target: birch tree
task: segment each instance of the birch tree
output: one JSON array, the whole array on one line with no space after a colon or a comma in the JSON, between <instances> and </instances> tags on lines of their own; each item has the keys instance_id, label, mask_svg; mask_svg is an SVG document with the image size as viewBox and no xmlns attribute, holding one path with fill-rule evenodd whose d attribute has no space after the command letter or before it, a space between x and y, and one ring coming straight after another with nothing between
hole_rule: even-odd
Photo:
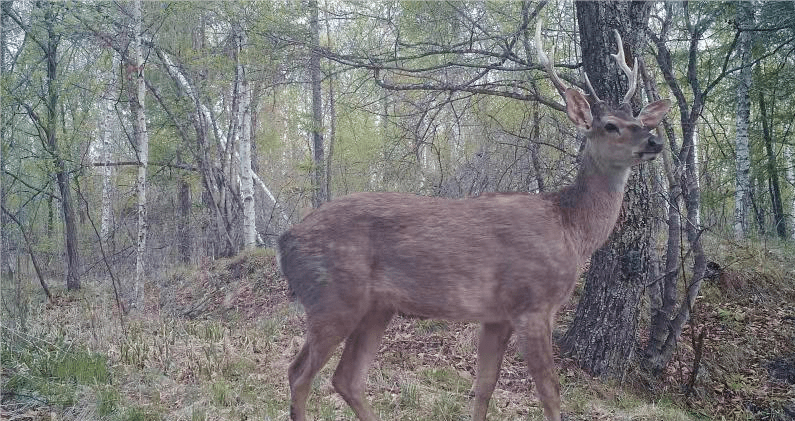
<instances>
[{"instance_id":1,"label":"birch tree","mask_svg":"<svg viewBox=\"0 0 795 421\"><path fill-rule=\"evenodd\" d=\"M230 231L231 224L223 202L223 190L228 188L220 183L227 178L220 175L213 154L214 150L224 150L227 144L227 138L218 125L210 107L206 105L195 83L183 69L181 64L175 62L167 51L155 46L155 52L160 60L161 65L192 105L190 122L194 130L194 136L188 136L186 129L181 131L187 144L196 144L195 156L202 178L207 204L213 217L216 236L220 243L218 246L220 255L231 255L235 247ZM217 143L224 146L213 149L211 137L215 138ZM175 122L180 128L181 122Z\"/></svg>"},{"instance_id":2,"label":"birch tree","mask_svg":"<svg viewBox=\"0 0 795 421\"><path fill-rule=\"evenodd\" d=\"M113 225L113 175L114 171L111 163L113 158L112 153L112 140L115 111L115 103L114 96L118 89L117 82L117 76L119 68L119 62L118 55L110 49L111 59L109 74L110 78L102 95L101 104L101 112L98 126L100 154L100 162L104 164L101 168L102 182L100 241L112 243L110 236Z\"/></svg>"},{"instance_id":3,"label":"birch tree","mask_svg":"<svg viewBox=\"0 0 795 421\"><path fill-rule=\"evenodd\" d=\"M135 0L132 5L133 47L132 57L135 85L130 104L138 157L138 166L136 188L138 199L138 207L137 212L138 222L136 268L132 301L133 306L143 306L144 300L144 288L146 253L146 244L148 231L147 216L147 183L148 151L149 145L146 121L145 108L146 83L144 77L143 45L142 34L142 7L141 0Z\"/></svg>"},{"instance_id":4,"label":"birch tree","mask_svg":"<svg viewBox=\"0 0 795 421\"><path fill-rule=\"evenodd\" d=\"M741 61L741 66L737 87L737 106L735 151L736 155L736 178L734 220L733 228L735 239L740 240L745 238L748 228L747 220L750 204L750 163L749 130L750 110L751 102L750 91L752 79L751 53L752 39L752 33L749 29L753 26L754 14L754 7L752 2L744 1L738 3L736 20L740 30L738 46L738 51Z\"/></svg>"},{"instance_id":5,"label":"birch tree","mask_svg":"<svg viewBox=\"0 0 795 421\"><path fill-rule=\"evenodd\" d=\"M784 154L785 158L788 163L786 171L786 180L793 186L795 186L795 146L791 145L786 145L784 148ZM792 227L790 239L795 242L795 194L792 194L790 206L790 227Z\"/></svg>"},{"instance_id":6,"label":"birch tree","mask_svg":"<svg viewBox=\"0 0 795 421\"><path fill-rule=\"evenodd\" d=\"M237 100L237 114L239 130L238 146L239 150L240 178L240 193L243 210L243 239L245 249L251 249L255 247L257 238L256 223L256 218L251 160L251 92L246 73L245 61L243 57L248 44L246 33L243 28L237 27L235 35L236 47L236 83L238 87Z\"/></svg>"}]
</instances>

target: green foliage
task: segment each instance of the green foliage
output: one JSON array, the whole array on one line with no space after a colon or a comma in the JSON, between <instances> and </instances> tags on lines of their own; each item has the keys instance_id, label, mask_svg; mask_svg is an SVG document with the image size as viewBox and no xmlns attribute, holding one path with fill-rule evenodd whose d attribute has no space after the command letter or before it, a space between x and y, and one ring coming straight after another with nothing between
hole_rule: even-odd
<instances>
[{"instance_id":1,"label":"green foliage","mask_svg":"<svg viewBox=\"0 0 795 421\"><path fill-rule=\"evenodd\" d=\"M120 358L122 362L141 368L145 367L145 365L150 356L151 346L149 342L144 338L144 334L139 324L134 324L129 327L128 334L122 340L120 347Z\"/></svg>"},{"instance_id":2,"label":"green foliage","mask_svg":"<svg viewBox=\"0 0 795 421\"><path fill-rule=\"evenodd\" d=\"M0 349L0 358L3 362L4 374L2 379L4 392L21 399L61 406L69 406L75 404L80 386L90 386L110 383L111 377L106 356L85 350L82 346L69 343L62 340L54 343L28 336L5 328Z\"/></svg>"},{"instance_id":3,"label":"green foliage","mask_svg":"<svg viewBox=\"0 0 795 421\"><path fill-rule=\"evenodd\" d=\"M425 319L423 320L417 320L415 323L415 328L418 334L424 335L440 331L446 330L448 328L448 324L445 320Z\"/></svg>"}]
</instances>

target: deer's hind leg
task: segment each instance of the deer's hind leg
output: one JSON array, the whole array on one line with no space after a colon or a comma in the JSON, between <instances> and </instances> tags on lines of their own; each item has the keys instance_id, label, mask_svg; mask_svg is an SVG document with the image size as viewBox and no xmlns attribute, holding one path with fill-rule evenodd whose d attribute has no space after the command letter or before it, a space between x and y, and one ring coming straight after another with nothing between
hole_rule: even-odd
<instances>
[{"instance_id":1,"label":"deer's hind leg","mask_svg":"<svg viewBox=\"0 0 795 421\"><path fill-rule=\"evenodd\" d=\"M354 411L361 421L378 421L378 417L373 412L364 395L366 382L366 374L369 366L377 352L384 332L394 314L393 309L381 309L374 306L361 320L353 332L347 339L342 356L331 381L335 389Z\"/></svg>"},{"instance_id":2,"label":"deer's hind leg","mask_svg":"<svg viewBox=\"0 0 795 421\"><path fill-rule=\"evenodd\" d=\"M313 380L318 371L327 363L333 351L354 328L351 324L343 322L339 317L334 319L336 323L324 318L320 315L307 313L308 327L305 342L301 350L290 366L288 371L291 399L290 415L292 421L306 421L306 404Z\"/></svg>"}]
</instances>

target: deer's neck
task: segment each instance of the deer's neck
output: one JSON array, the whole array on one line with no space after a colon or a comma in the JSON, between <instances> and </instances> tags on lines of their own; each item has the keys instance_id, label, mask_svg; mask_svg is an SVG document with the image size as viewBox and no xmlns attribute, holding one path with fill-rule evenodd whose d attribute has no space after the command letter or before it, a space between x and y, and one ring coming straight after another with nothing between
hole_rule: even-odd
<instances>
[{"instance_id":1,"label":"deer's neck","mask_svg":"<svg viewBox=\"0 0 795 421\"><path fill-rule=\"evenodd\" d=\"M582 261L590 257L594 251L607 240L614 227L619 215L623 199L624 191L630 168L609 168L602 166L586 153L574 184L559 192L559 205L562 219L569 238L579 254Z\"/></svg>"}]
</instances>

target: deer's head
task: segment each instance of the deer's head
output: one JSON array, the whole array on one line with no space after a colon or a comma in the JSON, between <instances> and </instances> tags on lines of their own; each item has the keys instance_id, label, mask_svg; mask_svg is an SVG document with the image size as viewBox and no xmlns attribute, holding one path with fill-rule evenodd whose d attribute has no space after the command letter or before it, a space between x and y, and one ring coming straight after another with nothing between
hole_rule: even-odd
<instances>
[{"instance_id":1,"label":"deer's head","mask_svg":"<svg viewBox=\"0 0 795 421\"><path fill-rule=\"evenodd\" d=\"M567 114L577 127L585 132L587 139L586 149L602 163L614 166L628 167L645 160L653 160L662 150L663 144L653 132L671 106L670 100L662 100L651 103L642 109L638 116L634 117L628 104L624 103L616 109L611 109L602 101L589 102L581 92L570 88L565 91Z\"/></svg>"},{"instance_id":2,"label":"deer's head","mask_svg":"<svg viewBox=\"0 0 795 421\"><path fill-rule=\"evenodd\" d=\"M663 146L659 138L652 133L671 107L671 102L667 99L653 102L644 107L637 116L633 116L630 102L635 92L638 81L638 64L636 58L632 69L626 64L621 35L615 30L619 53L611 55L629 79L629 88L620 106L616 108L610 107L598 97L589 80L587 74L583 73L586 84L590 91L588 97L576 89L565 87L555 71L549 58L541 47L540 30L540 21L536 31L536 41L540 62L546 69L554 86L565 99L567 115L577 127L585 132L587 139L586 150L596 160L603 165L627 168L642 161L654 159L662 150Z\"/></svg>"}]
</instances>

